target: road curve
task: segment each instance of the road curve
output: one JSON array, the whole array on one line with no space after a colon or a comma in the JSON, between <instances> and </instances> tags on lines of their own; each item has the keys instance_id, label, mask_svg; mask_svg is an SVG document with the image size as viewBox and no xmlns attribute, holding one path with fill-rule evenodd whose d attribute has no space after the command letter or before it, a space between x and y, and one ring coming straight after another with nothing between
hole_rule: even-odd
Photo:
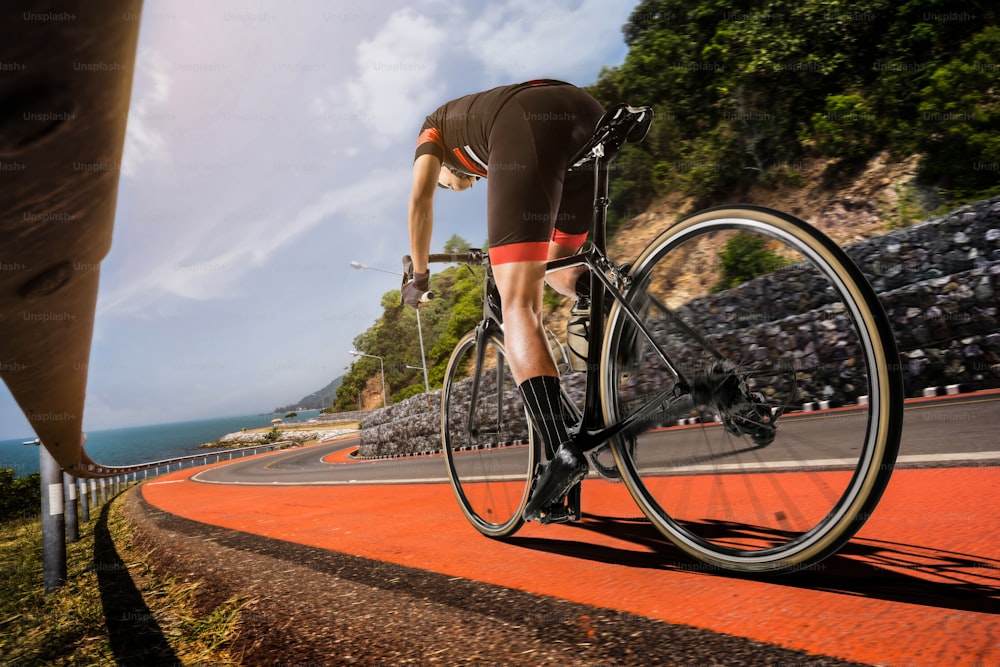
<instances>
[{"instance_id":1,"label":"road curve","mask_svg":"<svg viewBox=\"0 0 1000 667\"><path fill-rule=\"evenodd\" d=\"M440 457L427 456L379 462L350 460L355 440L319 445L168 475L143 484L142 495L154 507L199 522L395 564L755 640L810 653L871 664L950 665L1000 665L1000 520L994 508L1000 476L994 431L1000 422L1000 396L997 392L908 403L899 468L874 516L843 551L811 571L763 581L709 574L668 545L639 515L623 487L594 479L584 482L585 516L581 523L556 526L528 525L509 541L489 541L471 528L457 509Z\"/></svg>"},{"instance_id":2,"label":"road curve","mask_svg":"<svg viewBox=\"0 0 1000 667\"><path fill-rule=\"evenodd\" d=\"M350 439L340 439L306 448L285 450L262 459L257 457L242 459L198 473L195 478L199 482L275 485L340 485L414 483L448 483L442 456L416 456L385 460L361 460L347 455L357 449L357 442ZM1000 443L997 439L997 428L1000 424L1000 390L966 395L913 400L906 404L902 442L897 468L905 468L968 464L981 465L1000 462ZM798 413L788 419L798 426L812 427L818 445L835 452L840 440L838 428L852 414L849 408L809 413ZM767 450L762 450L764 457L771 453Z\"/></svg>"}]
</instances>

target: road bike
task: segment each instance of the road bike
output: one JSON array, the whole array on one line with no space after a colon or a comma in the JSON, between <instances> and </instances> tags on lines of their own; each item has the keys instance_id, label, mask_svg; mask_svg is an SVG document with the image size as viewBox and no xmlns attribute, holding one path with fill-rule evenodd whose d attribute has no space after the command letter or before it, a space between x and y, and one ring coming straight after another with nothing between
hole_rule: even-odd
<instances>
[{"instance_id":1,"label":"road bike","mask_svg":"<svg viewBox=\"0 0 1000 667\"><path fill-rule=\"evenodd\" d=\"M606 254L609 164L625 143L643 139L653 115L650 108L619 105L609 110L570 168L594 170L595 211L588 241L576 255L548 262L548 272L583 265L591 271L591 297L583 397L575 399L565 390L571 377L564 377L563 408L571 418L571 437L588 455L593 475L624 484L643 514L665 538L706 567L745 573L781 573L807 568L838 551L863 525L876 506L892 474L901 434L903 385L892 331L877 296L860 270L837 245L816 229L790 214L755 206L728 206L701 211L671 224L632 261L621 265ZM508 366L499 296L485 251L473 249L463 253L431 254L430 261L481 266L484 319L458 342L448 363L442 391L441 422L443 452L451 484L464 514L478 531L493 538L511 537L524 523L522 514L545 458ZM719 282L720 248L738 256L754 276L724 284ZM570 492L563 509L543 518L543 522L580 520L581 482Z\"/></svg>"}]
</instances>

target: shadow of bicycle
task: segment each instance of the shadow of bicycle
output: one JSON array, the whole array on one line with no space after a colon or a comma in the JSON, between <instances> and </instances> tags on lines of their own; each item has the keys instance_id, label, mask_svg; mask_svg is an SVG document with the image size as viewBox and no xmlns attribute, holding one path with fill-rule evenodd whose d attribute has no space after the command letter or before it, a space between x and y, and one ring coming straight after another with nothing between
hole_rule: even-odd
<instances>
[{"instance_id":1,"label":"shadow of bicycle","mask_svg":"<svg viewBox=\"0 0 1000 667\"><path fill-rule=\"evenodd\" d=\"M839 553L818 564L794 573L766 577L766 581L771 584L970 612L1000 614L1000 560L982 555L962 553L888 541L855 537ZM663 538L645 518L621 518L584 513L583 519L572 527L636 545L636 549L599 544L587 539L573 540L515 536L507 542L520 547L633 568L686 572L697 574L738 578L742 576L712 567L690 558ZM734 522L712 521L698 525L699 534L722 538L734 538L752 532L755 537L762 536L762 529Z\"/></svg>"}]
</instances>

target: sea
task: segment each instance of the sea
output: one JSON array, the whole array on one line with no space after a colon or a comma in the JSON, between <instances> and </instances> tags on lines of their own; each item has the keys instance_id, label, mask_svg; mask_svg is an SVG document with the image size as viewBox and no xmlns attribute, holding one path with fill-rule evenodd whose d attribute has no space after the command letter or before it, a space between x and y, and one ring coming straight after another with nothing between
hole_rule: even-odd
<instances>
[{"instance_id":1,"label":"sea","mask_svg":"<svg viewBox=\"0 0 1000 667\"><path fill-rule=\"evenodd\" d=\"M92 460L103 465L130 465L206 452L198 449L199 445L217 440L228 433L269 426L272 420L283 415L258 414L103 430L86 432L85 450ZM35 439L34 434L20 438L0 441L0 469L12 469L16 478L27 476L39 471L39 451L37 446L22 444ZM319 410L299 411L288 423L300 423L316 416Z\"/></svg>"}]
</instances>

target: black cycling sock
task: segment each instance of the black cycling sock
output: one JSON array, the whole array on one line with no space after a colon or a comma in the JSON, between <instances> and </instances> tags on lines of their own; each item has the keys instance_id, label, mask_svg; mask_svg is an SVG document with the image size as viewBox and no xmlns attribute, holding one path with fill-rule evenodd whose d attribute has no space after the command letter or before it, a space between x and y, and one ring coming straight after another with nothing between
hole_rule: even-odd
<instances>
[{"instance_id":1,"label":"black cycling sock","mask_svg":"<svg viewBox=\"0 0 1000 667\"><path fill-rule=\"evenodd\" d=\"M520 383L519 388L534 426L542 437L547 457L551 459L557 447L569 438L560 398L560 381L558 377L546 376L537 376Z\"/></svg>"}]
</instances>

